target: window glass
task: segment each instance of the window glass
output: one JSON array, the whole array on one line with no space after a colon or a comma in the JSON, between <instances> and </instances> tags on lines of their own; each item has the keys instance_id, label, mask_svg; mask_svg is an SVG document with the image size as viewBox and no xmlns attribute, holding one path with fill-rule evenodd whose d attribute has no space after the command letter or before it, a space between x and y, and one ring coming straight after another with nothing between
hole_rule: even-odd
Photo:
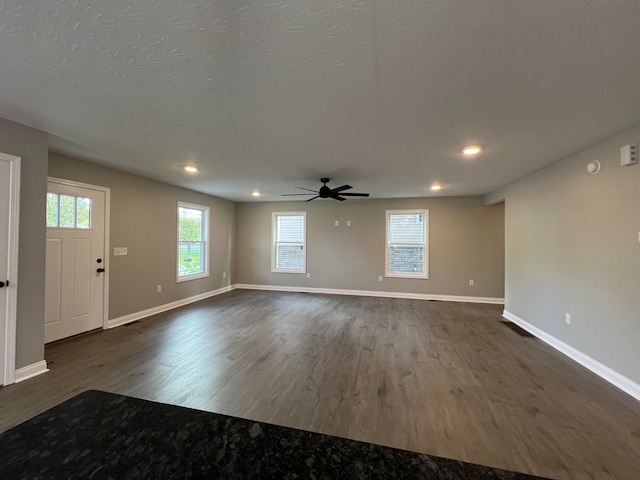
<instances>
[{"instance_id":1,"label":"window glass","mask_svg":"<svg viewBox=\"0 0 640 480\"><path fill-rule=\"evenodd\" d=\"M80 229L87 229L91 228L91 199L89 198L77 197L76 202L76 227Z\"/></svg>"},{"instance_id":2,"label":"window glass","mask_svg":"<svg viewBox=\"0 0 640 480\"><path fill-rule=\"evenodd\" d=\"M183 279L206 276L208 275L207 241L208 207L203 207L179 203L178 210L178 279Z\"/></svg>"},{"instance_id":3,"label":"window glass","mask_svg":"<svg viewBox=\"0 0 640 480\"><path fill-rule=\"evenodd\" d=\"M388 276L427 277L427 225L428 211L387 211L387 243L386 247L387 259L386 272Z\"/></svg>"},{"instance_id":4,"label":"window glass","mask_svg":"<svg viewBox=\"0 0 640 480\"><path fill-rule=\"evenodd\" d=\"M75 197L67 195L60 195L59 200L59 226L63 228L75 228Z\"/></svg>"},{"instance_id":5,"label":"window glass","mask_svg":"<svg viewBox=\"0 0 640 480\"><path fill-rule=\"evenodd\" d=\"M58 227L58 195L54 193L47 193L46 216L46 227Z\"/></svg>"},{"instance_id":6,"label":"window glass","mask_svg":"<svg viewBox=\"0 0 640 480\"><path fill-rule=\"evenodd\" d=\"M305 226L306 222L306 213L295 212L297 213L273 213L274 225L274 243L272 251L272 270L276 271L302 273L306 272Z\"/></svg>"},{"instance_id":7,"label":"window glass","mask_svg":"<svg viewBox=\"0 0 640 480\"><path fill-rule=\"evenodd\" d=\"M46 203L46 226L50 228L54 228L58 227L63 228L91 229L92 213L92 198L78 197L72 195L60 194L48 192Z\"/></svg>"}]
</instances>

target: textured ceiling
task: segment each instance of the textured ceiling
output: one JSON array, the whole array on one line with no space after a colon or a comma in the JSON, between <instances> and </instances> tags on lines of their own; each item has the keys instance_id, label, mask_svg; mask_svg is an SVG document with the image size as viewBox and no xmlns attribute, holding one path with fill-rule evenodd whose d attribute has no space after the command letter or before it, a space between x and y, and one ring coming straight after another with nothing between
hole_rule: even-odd
<instances>
[{"instance_id":1,"label":"textured ceiling","mask_svg":"<svg viewBox=\"0 0 640 480\"><path fill-rule=\"evenodd\" d=\"M486 193L640 120L640 3L636 0L473 0L337 1L78 0L0 1L0 116L49 132L51 149L135 173L237 201L253 201L249 194L254 188L263 192L262 200L278 200L294 186L317 187L321 176L331 177L333 186L346 182L376 198L430 196L430 184L437 181L445 187L436 195L465 195ZM459 151L466 144L481 144L486 151L474 161L464 160ZM197 164L202 173L191 177L180 170L187 163Z\"/></svg>"}]
</instances>

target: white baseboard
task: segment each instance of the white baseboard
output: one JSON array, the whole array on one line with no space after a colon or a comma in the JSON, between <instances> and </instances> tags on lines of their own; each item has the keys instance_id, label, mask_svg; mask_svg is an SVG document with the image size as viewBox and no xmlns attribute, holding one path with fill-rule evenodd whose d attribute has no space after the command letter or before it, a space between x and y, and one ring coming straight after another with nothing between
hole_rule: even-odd
<instances>
[{"instance_id":1,"label":"white baseboard","mask_svg":"<svg viewBox=\"0 0 640 480\"><path fill-rule=\"evenodd\" d=\"M208 298L236 289L264 290L309 293L334 294L343 295L366 296L395 298L429 300L498 304L504 304L504 298L454 296L450 295L420 294L396 292L320 288L243 284L234 284L219 289L161 305L123 316L108 320L106 328L109 329L145 318L160 313Z\"/></svg>"},{"instance_id":2,"label":"white baseboard","mask_svg":"<svg viewBox=\"0 0 640 480\"><path fill-rule=\"evenodd\" d=\"M123 316L108 320L106 328L109 329L132 322L160 313L176 308L224 293L232 290L236 288L235 286L227 286L216 290L207 292L168 303L147 309L142 311L136 312Z\"/></svg>"},{"instance_id":3,"label":"white baseboard","mask_svg":"<svg viewBox=\"0 0 640 480\"><path fill-rule=\"evenodd\" d=\"M45 360L43 360L33 364L17 369L16 368L14 382L17 383L39 375L48 372L47 364Z\"/></svg>"},{"instance_id":4,"label":"white baseboard","mask_svg":"<svg viewBox=\"0 0 640 480\"><path fill-rule=\"evenodd\" d=\"M302 287L246 284L235 284L234 287L240 289L262 290L292 292L328 294L378 297L444 301L478 303L499 304L504 304L504 298L459 296L449 295L427 294L396 292L359 290Z\"/></svg>"},{"instance_id":5,"label":"white baseboard","mask_svg":"<svg viewBox=\"0 0 640 480\"><path fill-rule=\"evenodd\" d=\"M508 311L504 309L503 317L512 322L518 325L554 348L585 367L602 378L626 393L640 401L640 385L625 377L617 372L570 346Z\"/></svg>"}]
</instances>

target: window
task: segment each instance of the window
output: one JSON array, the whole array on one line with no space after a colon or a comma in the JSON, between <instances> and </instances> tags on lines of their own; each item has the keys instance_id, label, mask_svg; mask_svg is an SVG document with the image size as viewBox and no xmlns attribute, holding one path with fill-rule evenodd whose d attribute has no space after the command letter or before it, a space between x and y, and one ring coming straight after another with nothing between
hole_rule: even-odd
<instances>
[{"instance_id":1,"label":"window","mask_svg":"<svg viewBox=\"0 0 640 480\"><path fill-rule=\"evenodd\" d=\"M427 246L428 230L428 210L411 210L403 211L387 210L386 215L386 276L391 277L420 278L428 278L428 250Z\"/></svg>"},{"instance_id":2,"label":"window","mask_svg":"<svg viewBox=\"0 0 640 480\"><path fill-rule=\"evenodd\" d=\"M273 221L272 272L297 273L306 273L306 212L287 212L283 213L273 213L272 217Z\"/></svg>"},{"instance_id":3,"label":"window","mask_svg":"<svg viewBox=\"0 0 640 480\"><path fill-rule=\"evenodd\" d=\"M209 276L208 272L209 268L208 237L209 208L207 207L178 202L178 236L177 267L177 281L180 282Z\"/></svg>"},{"instance_id":4,"label":"window","mask_svg":"<svg viewBox=\"0 0 640 480\"><path fill-rule=\"evenodd\" d=\"M52 228L82 229L87 230L91 229L92 211L92 202L90 198L78 197L71 195L60 194L48 192L46 206L46 226Z\"/></svg>"}]
</instances>

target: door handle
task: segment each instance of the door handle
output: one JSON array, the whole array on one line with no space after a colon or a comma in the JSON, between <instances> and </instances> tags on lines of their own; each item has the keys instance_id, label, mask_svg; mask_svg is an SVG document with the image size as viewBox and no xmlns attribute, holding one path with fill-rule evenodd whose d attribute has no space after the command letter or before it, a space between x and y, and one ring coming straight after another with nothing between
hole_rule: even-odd
<instances>
[{"instance_id":1,"label":"door handle","mask_svg":"<svg viewBox=\"0 0 640 480\"><path fill-rule=\"evenodd\" d=\"M103 268L97 268L97 272L100 273L105 272L105 269Z\"/></svg>"},{"instance_id":2,"label":"door handle","mask_svg":"<svg viewBox=\"0 0 640 480\"><path fill-rule=\"evenodd\" d=\"M2 288L6 285L7 286L9 286L9 282L7 279L6 283L1 281L0 282L0 288Z\"/></svg>"}]
</instances>

